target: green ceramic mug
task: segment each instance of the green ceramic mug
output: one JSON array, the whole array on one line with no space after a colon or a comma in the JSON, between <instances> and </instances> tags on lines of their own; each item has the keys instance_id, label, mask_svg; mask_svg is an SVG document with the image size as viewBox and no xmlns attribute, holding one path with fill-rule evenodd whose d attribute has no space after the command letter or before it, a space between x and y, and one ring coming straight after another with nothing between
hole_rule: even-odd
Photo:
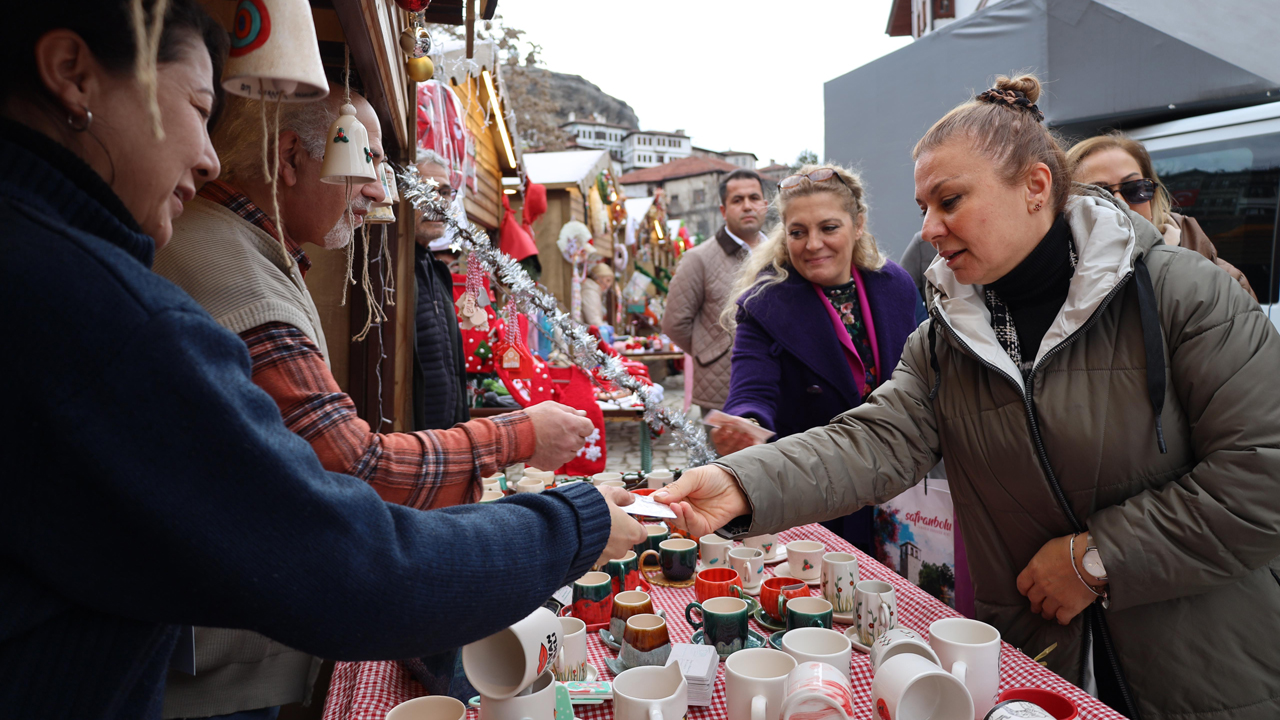
<instances>
[{"instance_id":1,"label":"green ceramic mug","mask_svg":"<svg viewBox=\"0 0 1280 720\"><path fill-rule=\"evenodd\" d=\"M670 538L670 531L666 525L644 525L648 536L646 540L633 546L633 550L639 555L643 555L648 550L658 550L661 543Z\"/></svg>"},{"instance_id":2,"label":"green ceramic mug","mask_svg":"<svg viewBox=\"0 0 1280 720\"><path fill-rule=\"evenodd\" d=\"M682 538L667 539L660 543L658 550L646 550L641 557L640 562L642 569L647 559L656 557L663 577L672 582L681 582L689 580L695 572L698 555L698 544L694 541ZM660 570L642 570L645 576L651 580Z\"/></svg>"},{"instance_id":3,"label":"green ceramic mug","mask_svg":"<svg viewBox=\"0 0 1280 720\"><path fill-rule=\"evenodd\" d=\"M818 627L830 629L832 625L833 615L833 607L830 602L820 597L807 596L796 598L782 598L786 620L786 626L787 630L804 627Z\"/></svg>"},{"instance_id":4,"label":"green ceramic mug","mask_svg":"<svg viewBox=\"0 0 1280 720\"><path fill-rule=\"evenodd\" d=\"M738 597L716 597L701 603L697 602L690 603L686 608L686 620L695 631L699 628L703 629L702 644L715 647L719 655L725 655L745 648L748 635L748 618L751 604ZM700 622L693 619L693 611L698 611L702 619Z\"/></svg>"}]
</instances>

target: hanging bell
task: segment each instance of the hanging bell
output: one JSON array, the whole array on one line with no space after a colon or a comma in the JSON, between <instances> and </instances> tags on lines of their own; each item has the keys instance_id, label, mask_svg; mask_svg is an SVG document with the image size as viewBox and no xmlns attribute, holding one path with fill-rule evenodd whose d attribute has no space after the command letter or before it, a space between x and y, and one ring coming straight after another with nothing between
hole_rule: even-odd
<instances>
[{"instance_id":1,"label":"hanging bell","mask_svg":"<svg viewBox=\"0 0 1280 720\"><path fill-rule=\"evenodd\" d=\"M355 106L346 104L341 107L339 116L330 127L326 140L326 147L321 172L321 180L325 183L363 185L372 182L380 182L369 147L367 130L357 118Z\"/></svg>"},{"instance_id":2,"label":"hanging bell","mask_svg":"<svg viewBox=\"0 0 1280 720\"><path fill-rule=\"evenodd\" d=\"M401 198L398 189L395 173L388 164L383 164L382 167L384 190L386 194L388 204L394 204L400 202Z\"/></svg>"},{"instance_id":3,"label":"hanging bell","mask_svg":"<svg viewBox=\"0 0 1280 720\"><path fill-rule=\"evenodd\" d=\"M327 96L329 89L321 60L310 4L305 0L238 0L231 28L229 56L223 73L222 86L229 93L250 98L274 101L301 102L318 100Z\"/></svg>"},{"instance_id":4,"label":"hanging bell","mask_svg":"<svg viewBox=\"0 0 1280 720\"><path fill-rule=\"evenodd\" d=\"M364 217L365 224L387 224L394 223L396 218L391 207L387 206L380 206L375 204Z\"/></svg>"}]
</instances>

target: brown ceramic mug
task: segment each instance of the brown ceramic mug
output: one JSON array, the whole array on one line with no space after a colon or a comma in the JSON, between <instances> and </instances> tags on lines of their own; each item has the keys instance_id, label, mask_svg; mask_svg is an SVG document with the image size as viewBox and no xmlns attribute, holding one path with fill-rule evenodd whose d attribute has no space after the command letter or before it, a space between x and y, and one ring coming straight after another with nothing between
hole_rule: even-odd
<instances>
[{"instance_id":1,"label":"brown ceramic mug","mask_svg":"<svg viewBox=\"0 0 1280 720\"><path fill-rule=\"evenodd\" d=\"M609 629L615 642L621 642L628 619L638 614L651 614L655 612L650 596L642 591L635 590L619 593L614 596L613 606Z\"/></svg>"},{"instance_id":2,"label":"brown ceramic mug","mask_svg":"<svg viewBox=\"0 0 1280 720\"><path fill-rule=\"evenodd\" d=\"M643 666L664 666L671 653L671 644L668 629L664 619L656 614L639 614L629 618L626 622L619 659L627 669Z\"/></svg>"}]
</instances>

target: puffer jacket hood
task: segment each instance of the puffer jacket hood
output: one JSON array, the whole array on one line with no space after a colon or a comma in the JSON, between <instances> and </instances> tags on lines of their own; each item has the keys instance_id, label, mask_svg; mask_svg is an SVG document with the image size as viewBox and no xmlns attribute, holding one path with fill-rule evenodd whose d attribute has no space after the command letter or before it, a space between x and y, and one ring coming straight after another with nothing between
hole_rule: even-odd
<instances>
[{"instance_id":1,"label":"puffer jacket hood","mask_svg":"<svg viewBox=\"0 0 1280 720\"><path fill-rule=\"evenodd\" d=\"M1066 302L1046 335L1025 378L997 342L980 288L959 284L940 260L928 269L930 319L910 337L895 373L861 405L819 428L734 454L718 461L738 478L752 507L751 535L838 516L892 498L917 482L943 456L966 545L978 617L998 628L1005 640L1033 656L1057 644L1046 659L1051 670L1082 685L1091 612L1106 620L1099 641L1129 682L1135 713L1146 719L1280 718L1280 497L1275 478L1280 477L1280 336L1253 300L1228 276L1195 252L1164 245L1153 226L1103 196L1073 196L1066 211L1078 259ZM1015 578L1047 541L1085 529L1090 532L1109 574L1110 607L1093 606L1064 627L1033 613ZM1165 449L1155 440L1162 424ZM1153 408L1157 388L1164 402Z\"/></svg>"}]
</instances>

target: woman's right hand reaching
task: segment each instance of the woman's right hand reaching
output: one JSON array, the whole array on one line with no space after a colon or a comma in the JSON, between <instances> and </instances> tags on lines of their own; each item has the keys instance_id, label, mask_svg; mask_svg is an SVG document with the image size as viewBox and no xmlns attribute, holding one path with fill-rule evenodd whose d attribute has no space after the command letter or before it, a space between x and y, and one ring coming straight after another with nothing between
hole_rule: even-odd
<instances>
[{"instance_id":1,"label":"woman's right hand reaching","mask_svg":"<svg viewBox=\"0 0 1280 720\"><path fill-rule=\"evenodd\" d=\"M715 531L737 517L751 513L751 508L746 496L736 479L727 470L715 465L708 465L685 471L679 480L659 490L652 495L653 500L669 505L676 514L676 525L695 539Z\"/></svg>"}]
</instances>

